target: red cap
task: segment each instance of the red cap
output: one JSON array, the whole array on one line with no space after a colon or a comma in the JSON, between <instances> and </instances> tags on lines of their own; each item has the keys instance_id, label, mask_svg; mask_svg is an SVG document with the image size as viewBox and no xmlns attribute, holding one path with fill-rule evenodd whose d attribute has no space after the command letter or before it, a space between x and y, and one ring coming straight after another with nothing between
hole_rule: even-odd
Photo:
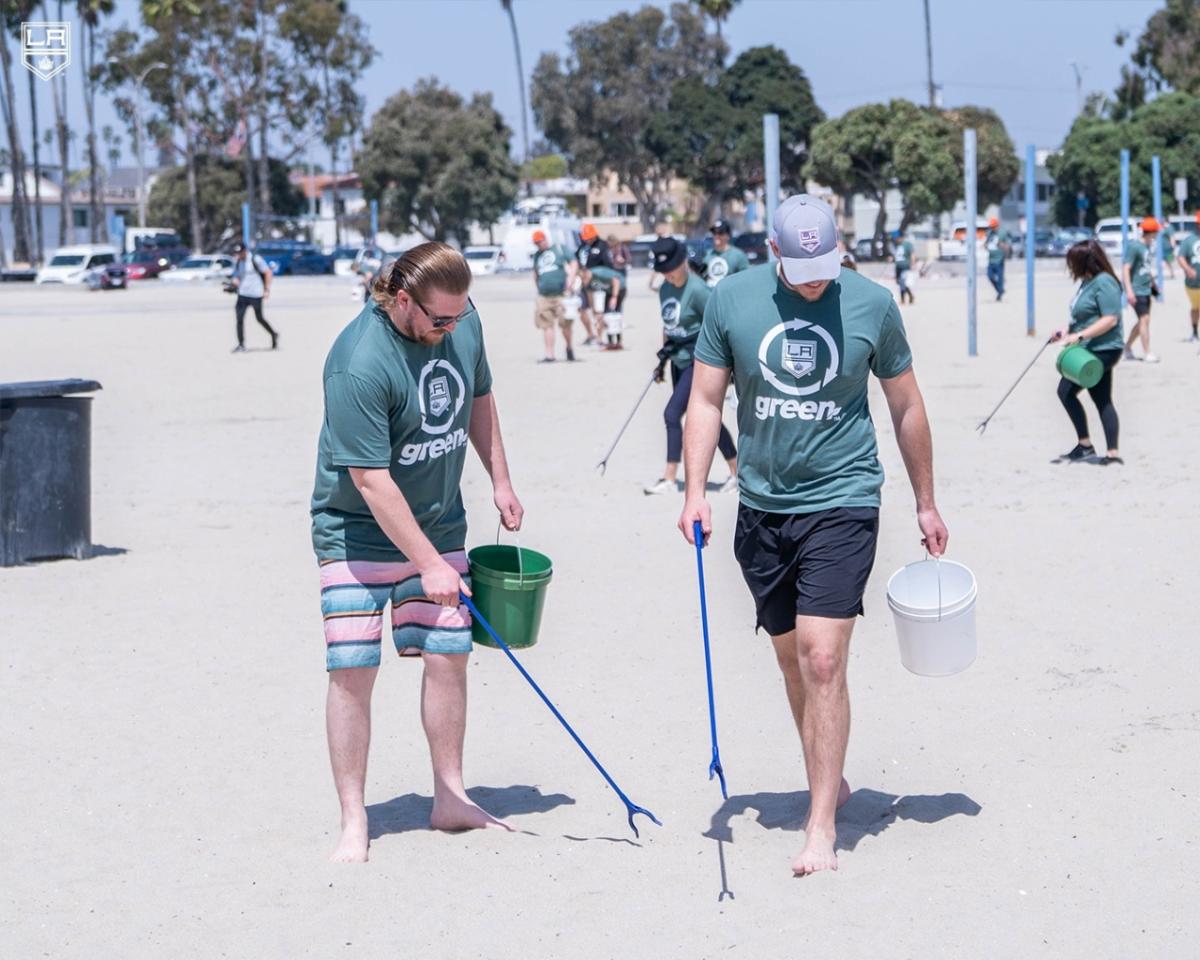
<instances>
[{"instance_id":1,"label":"red cap","mask_svg":"<svg viewBox=\"0 0 1200 960\"><path fill-rule=\"evenodd\" d=\"M1160 231L1160 226L1153 216L1147 216L1140 222L1140 228L1143 233L1154 233Z\"/></svg>"},{"instance_id":2,"label":"red cap","mask_svg":"<svg viewBox=\"0 0 1200 960\"><path fill-rule=\"evenodd\" d=\"M995 228L1000 225L1000 221L995 217L991 217L988 222L989 228Z\"/></svg>"},{"instance_id":3,"label":"red cap","mask_svg":"<svg viewBox=\"0 0 1200 960\"><path fill-rule=\"evenodd\" d=\"M594 225L590 223L586 223L581 226L580 235L583 240L590 240L596 238L598 235L597 231Z\"/></svg>"},{"instance_id":4,"label":"red cap","mask_svg":"<svg viewBox=\"0 0 1200 960\"><path fill-rule=\"evenodd\" d=\"M546 234L540 230L536 230L532 235L532 240L536 243L543 242L547 240Z\"/></svg>"}]
</instances>

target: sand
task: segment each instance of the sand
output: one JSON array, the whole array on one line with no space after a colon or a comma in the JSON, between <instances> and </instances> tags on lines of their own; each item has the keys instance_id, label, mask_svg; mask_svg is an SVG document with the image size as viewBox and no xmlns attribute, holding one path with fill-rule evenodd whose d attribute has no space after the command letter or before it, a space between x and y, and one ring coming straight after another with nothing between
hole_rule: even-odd
<instances>
[{"instance_id":1,"label":"sand","mask_svg":"<svg viewBox=\"0 0 1200 960\"><path fill-rule=\"evenodd\" d=\"M878 388L873 398L887 476L879 555L851 652L853 727L846 772L855 793L839 817L840 872L797 881L789 870L807 800L799 748L767 638L753 635L753 608L730 552L735 496L714 496L715 537L706 556L719 726L730 801L706 778L709 745L693 554L674 528L682 497L641 494L662 467L664 387L654 388L602 478L594 470L651 369L659 328L645 273L633 275L626 352L539 368L530 277L492 277L477 282L513 474L528 514L521 543L550 553L556 565L540 643L522 658L628 794L664 820L632 837L621 804L503 656L485 648L473 654L466 773L475 797L522 832L446 836L426 829L432 783L415 701L420 668L387 654L376 692L368 797L374 838L368 866L330 865L338 818L323 736L324 655L307 511L321 410L320 367L331 340L356 311L342 278L280 278L267 314L283 333L278 353L248 318L250 353L233 357L232 297L148 281L125 293L0 286L0 380L94 377L93 534L100 556L1 570L0 923L5 958L58 957L776 958L812 954L859 957L1178 956L1190 952L1195 927L1200 658L1195 651L1197 384L1200 356L1186 343L1186 303L1177 280L1153 320L1160 365L1122 364L1116 372L1125 467L1050 464L1074 440L1057 398L1050 350L981 438L974 429L1038 346L1025 336L1021 263L1010 267L1011 303L993 304L981 277L978 359L967 358L962 280L925 280L905 315L933 424L939 504L951 532L950 554L979 578L979 661L956 678L922 680L903 671L884 594L887 576L921 554L910 493ZM495 536L486 476L472 456L464 482L474 545ZM1072 291L1057 262L1038 273L1042 335L1063 316Z\"/></svg>"}]
</instances>

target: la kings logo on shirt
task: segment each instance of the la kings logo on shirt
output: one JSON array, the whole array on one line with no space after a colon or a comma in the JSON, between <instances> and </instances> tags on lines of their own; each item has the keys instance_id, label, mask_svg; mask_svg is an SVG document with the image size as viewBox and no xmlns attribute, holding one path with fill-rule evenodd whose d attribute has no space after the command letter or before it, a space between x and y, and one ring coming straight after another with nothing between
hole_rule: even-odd
<instances>
[{"instance_id":1,"label":"la kings logo on shirt","mask_svg":"<svg viewBox=\"0 0 1200 960\"><path fill-rule=\"evenodd\" d=\"M681 304L677 298L669 298L661 303L661 315L665 333L669 335L676 335L683 332L680 321Z\"/></svg>"},{"instance_id":2,"label":"la kings logo on shirt","mask_svg":"<svg viewBox=\"0 0 1200 960\"><path fill-rule=\"evenodd\" d=\"M536 271L539 276L542 274L552 271L558 266L557 256L553 250L547 250L538 254L536 261Z\"/></svg>"},{"instance_id":3,"label":"la kings logo on shirt","mask_svg":"<svg viewBox=\"0 0 1200 960\"><path fill-rule=\"evenodd\" d=\"M418 380L417 389L422 431L436 438L418 443L408 443L402 447L398 461L399 465L409 466L422 462L439 458L466 445L468 437L466 429L461 426L451 432L451 428L464 407L466 396L466 388L461 373L446 359L434 359L425 363Z\"/></svg>"},{"instance_id":4,"label":"la kings logo on shirt","mask_svg":"<svg viewBox=\"0 0 1200 960\"><path fill-rule=\"evenodd\" d=\"M760 344L758 359L763 380L785 397L758 396L755 400L755 415L759 419L837 420L841 415L841 408L831 400L797 399L812 397L838 377L840 357L836 341L823 327L800 319L794 319L777 325L767 332Z\"/></svg>"}]
</instances>

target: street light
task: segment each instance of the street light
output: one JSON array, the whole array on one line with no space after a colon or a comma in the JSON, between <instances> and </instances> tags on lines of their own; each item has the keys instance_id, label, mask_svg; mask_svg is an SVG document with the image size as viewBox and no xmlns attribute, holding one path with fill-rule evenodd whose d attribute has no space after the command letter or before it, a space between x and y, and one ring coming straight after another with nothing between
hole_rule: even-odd
<instances>
[{"instance_id":1,"label":"street light","mask_svg":"<svg viewBox=\"0 0 1200 960\"><path fill-rule=\"evenodd\" d=\"M138 227L145 228L145 203L143 145L144 136L142 106L142 94L144 82L149 73L157 69L166 69L168 65L163 62L156 62L144 68L134 81L135 91L135 128L134 133L138 175L137 183ZM119 63L118 58L109 57L107 62L111 64Z\"/></svg>"}]
</instances>

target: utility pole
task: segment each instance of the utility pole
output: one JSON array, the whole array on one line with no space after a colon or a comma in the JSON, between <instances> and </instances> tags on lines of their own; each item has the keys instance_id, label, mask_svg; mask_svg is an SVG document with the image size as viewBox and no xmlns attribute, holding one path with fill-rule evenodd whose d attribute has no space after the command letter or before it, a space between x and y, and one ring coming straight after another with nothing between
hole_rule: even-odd
<instances>
[{"instance_id":1,"label":"utility pole","mask_svg":"<svg viewBox=\"0 0 1200 960\"><path fill-rule=\"evenodd\" d=\"M1077 115L1082 114L1084 106L1082 84L1082 77L1080 67L1076 61L1070 61L1069 65L1074 71L1076 85L1077 103Z\"/></svg>"},{"instance_id":2,"label":"utility pole","mask_svg":"<svg viewBox=\"0 0 1200 960\"><path fill-rule=\"evenodd\" d=\"M937 101L937 89L933 79L932 45L929 0L923 0L924 11L926 47L928 96L930 109L934 109L938 106Z\"/></svg>"}]
</instances>

